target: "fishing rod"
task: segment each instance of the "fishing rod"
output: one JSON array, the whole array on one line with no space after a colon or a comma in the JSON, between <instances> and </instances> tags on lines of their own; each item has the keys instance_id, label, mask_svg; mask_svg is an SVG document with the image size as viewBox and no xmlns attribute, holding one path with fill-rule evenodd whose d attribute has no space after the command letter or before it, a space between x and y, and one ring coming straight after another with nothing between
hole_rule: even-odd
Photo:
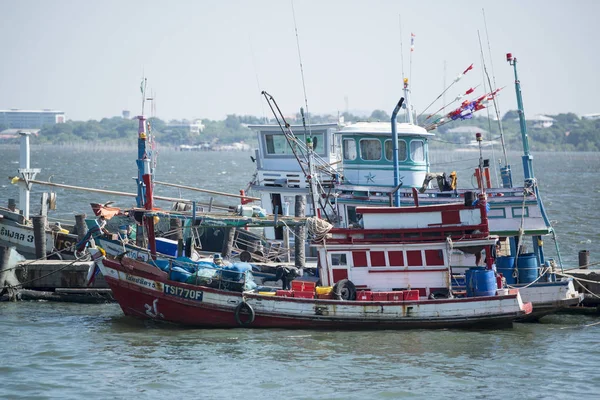
<instances>
[{"instance_id":1,"label":"fishing rod","mask_svg":"<svg viewBox=\"0 0 600 400\"><path fill-rule=\"evenodd\" d=\"M456 77L450 85L443 90L441 94L436 97L418 116L417 118L421 116L438 100L455 84L467 73L471 70L473 69L473 62L471 65L466 68L463 72Z\"/></svg>"},{"instance_id":2,"label":"fishing rod","mask_svg":"<svg viewBox=\"0 0 600 400\"><path fill-rule=\"evenodd\" d=\"M455 99L441 107L441 108L437 110L428 116L425 120L427 120L432 117L436 115L437 115L437 113L443 110L455 102L461 100L463 97L468 95L474 92L480 85L476 86L468 89L464 94L458 95Z\"/></svg>"}]
</instances>

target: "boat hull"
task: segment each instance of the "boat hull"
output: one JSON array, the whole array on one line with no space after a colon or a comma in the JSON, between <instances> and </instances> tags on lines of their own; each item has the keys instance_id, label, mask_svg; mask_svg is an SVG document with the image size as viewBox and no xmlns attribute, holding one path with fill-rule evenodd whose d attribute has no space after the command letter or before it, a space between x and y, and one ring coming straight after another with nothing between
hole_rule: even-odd
<instances>
[{"instance_id":1,"label":"boat hull","mask_svg":"<svg viewBox=\"0 0 600 400\"><path fill-rule=\"evenodd\" d=\"M256 293L240 293L193 285L167 280L165 273L149 265L132 260L120 261L103 259L97 262L117 301L126 315L141 318L207 328L233 328L238 327L316 329L394 329L510 326L513 320L531 312L531 305L522 303L517 291L505 296L495 296L487 298L474 298L386 302L307 299L267 296ZM251 307L254 317L236 313L242 301Z\"/></svg>"}]
</instances>

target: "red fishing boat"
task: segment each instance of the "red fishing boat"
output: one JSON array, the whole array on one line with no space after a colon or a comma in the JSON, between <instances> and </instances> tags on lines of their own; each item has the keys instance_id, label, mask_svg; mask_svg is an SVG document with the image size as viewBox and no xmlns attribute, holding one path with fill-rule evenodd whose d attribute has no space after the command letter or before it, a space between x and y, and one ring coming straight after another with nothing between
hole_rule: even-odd
<instances>
[{"instance_id":1,"label":"red fishing boat","mask_svg":"<svg viewBox=\"0 0 600 400\"><path fill-rule=\"evenodd\" d=\"M531 304L522 302L518 290L497 289L496 275L490 268L492 261L487 255L486 267L473 268L468 279L467 293L452 292L450 256L453 250L478 253L495 245L497 237L489 235L484 200L480 206L471 207L460 203L436 206L395 208L391 207L361 209L364 227L355 229L333 229L321 220L309 219L309 230L318 238L314 243L319 253L319 273L322 286L316 286L314 282L292 281L291 290L277 290L259 286L253 282L250 264L238 263L222 266L206 262L194 262L188 259L160 260L144 262L126 257L108 259L97 249L92 249L97 264L124 313L129 316L201 327L220 328L246 327L267 328L372 329L436 328L511 325L512 321L532 312Z\"/></svg>"}]
</instances>

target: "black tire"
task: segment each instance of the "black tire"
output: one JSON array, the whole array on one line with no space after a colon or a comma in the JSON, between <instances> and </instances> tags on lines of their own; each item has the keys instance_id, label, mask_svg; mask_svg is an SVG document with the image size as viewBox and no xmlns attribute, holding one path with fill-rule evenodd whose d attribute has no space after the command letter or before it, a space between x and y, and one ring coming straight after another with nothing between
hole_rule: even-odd
<instances>
[{"instance_id":1,"label":"black tire","mask_svg":"<svg viewBox=\"0 0 600 400\"><path fill-rule=\"evenodd\" d=\"M335 283L333 290L335 297L339 300L356 300L356 287L351 281L346 279L343 279Z\"/></svg>"},{"instance_id":2,"label":"black tire","mask_svg":"<svg viewBox=\"0 0 600 400\"><path fill-rule=\"evenodd\" d=\"M242 301L243 302L239 303L235 309L234 314L236 322L241 326L248 326L252 324L255 318L255 313L252 307L246 302ZM244 321L241 316L243 314L249 317Z\"/></svg>"},{"instance_id":3,"label":"black tire","mask_svg":"<svg viewBox=\"0 0 600 400\"><path fill-rule=\"evenodd\" d=\"M248 262L252 261L252 255L251 253L247 251L244 251L240 253L239 257L241 262Z\"/></svg>"}]
</instances>

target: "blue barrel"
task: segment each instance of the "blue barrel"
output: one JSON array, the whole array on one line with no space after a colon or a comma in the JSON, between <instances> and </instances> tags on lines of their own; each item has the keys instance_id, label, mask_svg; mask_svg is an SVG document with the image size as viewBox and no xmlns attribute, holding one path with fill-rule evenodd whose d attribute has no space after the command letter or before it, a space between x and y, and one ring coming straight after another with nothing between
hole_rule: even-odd
<instances>
[{"instance_id":1,"label":"blue barrel","mask_svg":"<svg viewBox=\"0 0 600 400\"><path fill-rule=\"evenodd\" d=\"M484 267L473 267L466 271L465 277L467 297L492 296L496 294L497 286L495 275L493 270L488 270Z\"/></svg>"},{"instance_id":2,"label":"blue barrel","mask_svg":"<svg viewBox=\"0 0 600 400\"><path fill-rule=\"evenodd\" d=\"M518 270L518 278L520 284L525 284L530 283L534 281L538 278L539 270L539 265L537 257L535 253L527 253L519 255L516 261L516 266Z\"/></svg>"},{"instance_id":3,"label":"blue barrel","mask_svg":"<svg viewBox=\"0 0 600 400\"><path fill-rule=\"evenodd\" d=\"M517 283L516 277L513 276L514 270L515 258L511 256L500 256L496 258L496 269L498 273L501 273L506 280L506 283L511 285Z\"/></svg>"}]
</instances>

